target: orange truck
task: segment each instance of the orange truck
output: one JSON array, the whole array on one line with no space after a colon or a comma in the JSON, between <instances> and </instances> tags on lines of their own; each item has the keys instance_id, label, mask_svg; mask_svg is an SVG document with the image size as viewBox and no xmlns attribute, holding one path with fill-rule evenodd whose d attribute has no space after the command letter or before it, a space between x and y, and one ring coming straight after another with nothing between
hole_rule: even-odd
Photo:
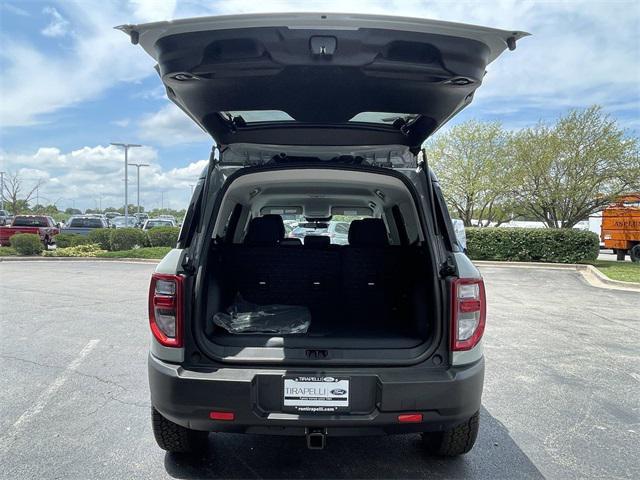
<instances>
[{"instance_id":1,"label":"orange truck","mask_svg":"<svg viewBox=\"0 0 640 480\"><path fill-rule=\"evenodd\" d=\"M617 255L617 260L624 260L627 253L633 262L640 262L640 192L622 196L618 198L616 202L605 208L602 213L601 238L605 248L612 249Z\"/></svg>"}]
</instances>

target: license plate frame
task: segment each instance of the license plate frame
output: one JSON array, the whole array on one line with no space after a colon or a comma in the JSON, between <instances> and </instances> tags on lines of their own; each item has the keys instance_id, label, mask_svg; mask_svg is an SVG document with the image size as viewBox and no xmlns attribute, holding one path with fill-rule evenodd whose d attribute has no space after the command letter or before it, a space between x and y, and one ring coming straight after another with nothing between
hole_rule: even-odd
<instances>
[{"instance_id":1,"label":"license plate frame","mask_svg":"<svg viewBox=\"0 0 640 480\"><path fill-rule=\"evenodd\" d=\"M282 388L282 411L303 414L332 414L349 412L351 403L351 378L346 376L314 375L288 375L283 377Z\"/></svg>"}]
</instances>

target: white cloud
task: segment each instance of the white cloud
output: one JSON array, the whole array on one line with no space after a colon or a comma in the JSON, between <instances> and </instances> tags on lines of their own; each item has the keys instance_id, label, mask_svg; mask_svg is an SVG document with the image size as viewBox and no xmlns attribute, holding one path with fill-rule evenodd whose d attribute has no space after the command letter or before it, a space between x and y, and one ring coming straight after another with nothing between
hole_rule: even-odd
<instances>
[{"instance_id":1,"label":"white cloud","mask_svg":"<svg viewBox=\"0 0 640 480\"><path fill-rule=\"evenodd\" d=\"M47 7L43 9L43 13L51 17L51 21L41 32L44 36L51 37L63 37L69 33L70 25L68 21L53 7Z\"/></svg>"},{"instance_id":2,"label":"white cloud","mask_svg":"<svg viewBox=\"0 0 640 480\"><path fill-rule=\"evenodd\" d=\"M53 55L44 51L21 36L11 36L3 32L0 60L3 66L0 82L1 89L12 94L5 95L0 103L0 121L3 127L29 125L44 121L43 116L65 107L73 106L94 98L118 83L135 81L154 74L153 61L138 47L132 45L124 34L112 28L117 25L147 21L154 18L156 11L167 17L171 18L173 7L172 2L146 2L135 3L102 1L97 9L95 3L78 0L67 0L60 3L57 11L61 12L73 33L68 38L70 44ZM63 31L54 29L49 33L55 33Z\"/></svg>"},{"instance_id":3,"label":"white cloud","mask_svg":"<svg viewBox=\"0 0 640 480\"><path fill-rule=\"evenodd\" d=\"M168 103L156 112L145 116L139 121L138 136L144 141L165 146L203 141L212 143L211 137L200 129L188 116L172 103Z\"/></svg>"},{"instance_id":4,"label":"white cloud","mask_svg":"<svg viewBox=\"0 0 640 480\"><path fill-rule=\"evenodd\" d=\"M153 74L153 63L140 48L131 45L125 35L111 28L115 25L199 15L286 11L310 11L363 12L422 17L531 31L533 36L520 41L516 52L508 52L491 66L476 99L475 108L480 115L483 108L495 109L506 104L519 110L575 107L596 103L607 105L617 102L619 111L633 112L640 96L640 43L636 40L640 25L640 12L634 0L623 0L613 3L584 0L568 2L538 2L514 0L500 0L495 2L392 0L357 0L349 2L334 0L310 0L303 2L272 0L229 0L221 2L134 0L102 0L98 9L93 3L82 0L61 0L54 9L67 24L67 30L54 28L52 32L74 31L65 39L72 44L53 56L21 37L4 34L0 54L3 70L0 86L7 94L0 103L0 120L4 126L28 125L46 119L46 114L95 98L118 83L136 81ZM14 8L13 4L3 4L5 9ZM153 91L153 99L161 91Z\"/></svg>"},{"instance_id":5,"label":"white cloud","mask_svg":"<svg viewBox=\"0 0 640 480\"><path fill-rule=\"evenodd\" d=\"M140 23L145 22L150 22L168 20L173 18L176 7L176 0L131 0L134 15Z\"/></svg>"},{"instance_id":6,"label":"white cloud","mask_svg":"<svg viewBox=\"0 0 640 480\"><path fill-rule=\"evenodd\" d=\"M88 146L68 152L52 147L44 147L37 149L34 153L20 154L0 152L0 170L21 173L26 188L40 180L44 182L39 191L42 203L52 203L65 208L74 205L78 208L94 208L101 203L103 207L112 206L118 207L124 204L124 159L122 150L116 147L99 145L92 147ZM195 183L209 160L200 160L190 163L186 167L164 170L158 162L157 152L148 146L129 150L129 162L147 163L151 166L141 169L140 185L141 189L141 204L148 209L159 207L163 200L165 207L185 208L191 193L191 185ZM129 202L136 204L136 168L129 168Z\"/></svg>"}]
</instances>

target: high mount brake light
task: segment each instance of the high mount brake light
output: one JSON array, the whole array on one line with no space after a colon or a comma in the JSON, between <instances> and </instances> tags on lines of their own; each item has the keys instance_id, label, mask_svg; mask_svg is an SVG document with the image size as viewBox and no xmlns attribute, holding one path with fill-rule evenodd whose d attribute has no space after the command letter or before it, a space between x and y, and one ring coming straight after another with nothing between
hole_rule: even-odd
<instances>
[{"instance_id":1,"label":"high mount brake light","mask_svg":"<svg viewBox=\"0 0 640 480\"><path fill-rule=\"evenodd\" d=\"M482 279L459 278L452 282L451 340L451 347L452 351L460 351L469 350L477 345L482 337L485 328L486 316L486 300L484 283Z\"/></svg>"},{"instance_id":2,"label":"high mount brake light","mask_svg":"<svg viewBox=\"0 0 640 480\"><path fill-rule=\"evenodd\" d=\"M151 331L156 340L162 345L166 347L170 347L179 348L183 346L183 324L182 320L183 310L183 277L178 275L161 274L155 273L152 275L149 292L149 318Z\"/></svg>"}]
</instances>

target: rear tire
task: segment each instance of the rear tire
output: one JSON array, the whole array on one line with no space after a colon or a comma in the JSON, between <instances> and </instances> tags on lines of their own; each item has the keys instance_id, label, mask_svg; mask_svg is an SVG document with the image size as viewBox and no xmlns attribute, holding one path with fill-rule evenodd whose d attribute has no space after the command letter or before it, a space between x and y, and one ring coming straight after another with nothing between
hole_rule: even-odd
<instances>
[{"instance_id":1,"label":"rear tire","mask_svg":"<svg viewBox=\"0 0 640 480\"><path fill-rule=\"evenodd\" d=\"M176 453L191 453L204 450L207 444L208 431L198 431L186 428L172 422L161 415L156 409L152 407L152 426L155 439L159 447L169 452Z\"/></svg>"},{"instance_id":2,"label":"rear tire","mask_svg":"<svg viewBox=\"0 0 640 480\"><path fill-rule=\"evenodd\" d=\"M636 263L640 263L640 244L636 244L630 251L630 255L631 261Z\"/></svg>"},{"instance_id":3,"label":"rear tire","mask_svg":"<svg viewBox=\"0 0 640 480\"><path fill-rule=\"evenodd\" d=\"M479 429L479 412L476 412L473 416L463 423L456 426L448 430L437 432L426 432L422 434L423 443L423 447L427 454L448 457L452 457L468 453L473 447L475 443Z\"/></svg>"},{"instance_id":4,"label":"rear tire","mask_svg":"<svg viewBox=\"0 0 640 480\"><path fill-rule=\"evenodd\" d=\"M617 261L624 261L625 259L626 254L626 250L622 249L616 249L615 252L617 257Z\"/></svg>"}]
</instances>

